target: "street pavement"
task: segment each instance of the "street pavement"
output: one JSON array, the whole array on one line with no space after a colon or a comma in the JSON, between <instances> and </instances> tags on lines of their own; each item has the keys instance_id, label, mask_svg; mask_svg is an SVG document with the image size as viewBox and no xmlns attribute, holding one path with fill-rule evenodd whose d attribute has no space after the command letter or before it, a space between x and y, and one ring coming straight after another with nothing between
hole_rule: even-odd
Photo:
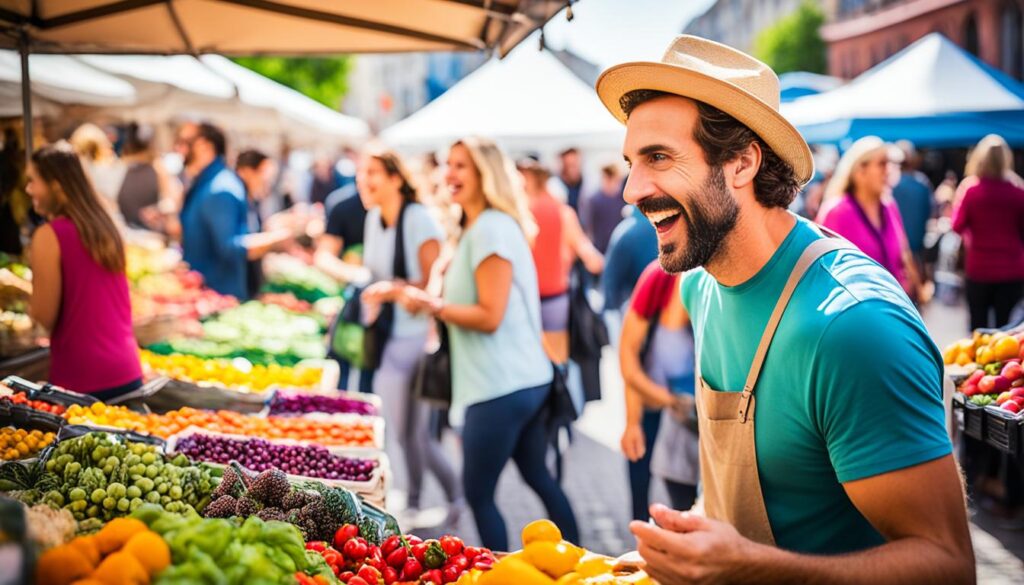
<instances>
[{"instance_id":1,"label":"street pavement","mask_svg":"<svg viewBox=\"0 0 1024 585\"><path fill-rule=\"evenodd\" d=\"M616 556L635 548L635 541L628 530L630 504L625 460L618 450L618 440L623 428L623 406L621 384L614 354L609 348L602 363L603 400L589 404L576 426L574 439L566 454L563 485L574 508L581 532L582 545L596 552ZM978 571L978 583L984 585L1024 584L1024 531L972 504L972 532ZM523 482L514 466L509 464L501 477L497 494L498 505L504 514L510 539L510 549L520 548L519 531L528 522L546 516L542 504ZM967 330L966 314L962 307L948 307L935 304L924 311L925 321L940 347L962 336ZM479 542L470 512L466 510L453 530L471 542ZM431 506L441 505L444 500L438 485L431 476L425 488L424 503ZM459 463L457 440L449 432L444 442L453 462ZM661 485L655 485L651 501L667 503L667 495ZM429 535L429 530L417 531Z\"/></svg>"}]
</instances>

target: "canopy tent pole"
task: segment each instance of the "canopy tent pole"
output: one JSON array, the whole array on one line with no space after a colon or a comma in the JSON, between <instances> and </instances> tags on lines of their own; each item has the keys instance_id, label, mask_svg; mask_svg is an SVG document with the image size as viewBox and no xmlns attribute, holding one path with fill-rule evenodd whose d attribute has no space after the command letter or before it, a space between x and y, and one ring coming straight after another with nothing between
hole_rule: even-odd
<instances>
[{"instance_id":1,"label":"canopy tent pole","mask_svg":"<svg viewBox=\"0 0 1024 585\"><path fill-rule=\"evenodd\" d=\"M21 71L21 87L23 122L25 156L26 170L31 159L33 151L33 123L30 74L29 67L29 53L30 47L28 33L23 28L19 33L19 47Z\"/></svg>"}]
</instances>

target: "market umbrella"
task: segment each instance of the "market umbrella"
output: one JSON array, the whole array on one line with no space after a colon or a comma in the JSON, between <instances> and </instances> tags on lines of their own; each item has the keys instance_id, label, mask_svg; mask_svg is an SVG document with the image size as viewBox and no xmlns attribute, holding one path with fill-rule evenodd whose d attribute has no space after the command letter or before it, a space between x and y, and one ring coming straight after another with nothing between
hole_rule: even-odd
<instances>
[{"instance_id":1,"label":"market umbrella","mask_svg":"<svg viewBox=\"0 0 1024 585\"><path fill-rule=\"evenodd\" d=\"M574 0L328 0L0 0L0 48L17 48L22 54L24 112L30 120L28 53L219 54L312 54L471 50L495 50L502 56Z\"/></svg>"},{"instance_id":2,"label":"market umbrella","mask_svg":"<svg viewBox=\"0 0 1024 585\"><path fill-rule=\"evenodd\" d=\"M782 104L781 112L812 143L831 143L844 148L862 136L875 135L890 141L909 139L917 145L938 148L971 146L989 133L1001 134L1011 144L1024 145L1024 85L976 58L938 33L931 33L840 88Z\"/></svg>"}]
</instances>

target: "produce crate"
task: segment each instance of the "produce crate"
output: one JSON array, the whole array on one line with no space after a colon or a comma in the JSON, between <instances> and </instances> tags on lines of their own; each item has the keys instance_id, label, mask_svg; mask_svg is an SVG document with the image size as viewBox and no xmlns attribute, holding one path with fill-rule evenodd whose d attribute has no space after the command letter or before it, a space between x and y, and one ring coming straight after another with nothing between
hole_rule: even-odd
<instances>
[{"instance_id":1,"label":"produce crate","mask_svg":"<svg viewBox=\"0 0 1024 585\"><path fill-rule=\"evenodd\" d=\"M1012 456L1020 457L1024 452L1022 447L1024 428L1024 416L1012 413L994 406L989 406L985 408L986 419L984 440L988 444Z\"/></svg>"},{"instance_id":2,"label":"produce crate","mask_svg":"<svg viewBox=\"0 0 1024 585\"><path fill-rule=\"evenodd\" d=\"M964 433L970 437L979 440L984 440L985 436L984 434L986 421L985 412L985 407L974 405L968 400L964 400L963 406L964 412Z\"/></svg>"},{"instance_id":3,"label":"produce crate","mask_svg":"<svg viewBox=\"0 0 1024 585\"><path fill-rule=\"evenodd\" d=\"M165 448L166 442L162 439L155 436L142 434L129 430L106 427L83 425L76 425L66 424L60 428L57 438L57 442L76 438L94 432L100 432L111 435L115 435L126 441L145 443L159 447L167 452Z\"/></svg>"},{"instance_id":4,"label":"produce crate","mask_svg":"<svg viewBox=\"0 0 1024 585\"><path fill-rule=\"evenodd\" d=\"M142 413L147 414L152 411L147 404L148 400L162 389L171 379L164 377L158 377L147 382L138 389L115 398L106 401L107 404L123 406L131 410Z\"/></svg>"},{"instance_id":5,"label":"produce crate","mask_svg":"<svg viewBox=\"0 0 1024 585\"><path fill-rule=\"evenodd\" d=\"M283 389L268 400L261 414L265 416L286 416L318 418L324 415L330 416L337 413L325 413L317 411L306 413L271 413L272 405L276 399L286 399L298 396L312 396L317 395L363 402L371 405L378 414L382 412L382 401L379 395L359 392L352 392L340 390L320 391L287 390Z\"/></svg>"},{"instance_id":6,"label":"produce crate","mask_svg":"<svg viewBox=\"0 0 1024 585\"><path fill-rule=\"evenodd\" d=\"M168 378L164 381L155 392L140 400L153 412L161 414L187 406L199 409L216 410L230 410L248 414L255 414L263 410L265 403L273 396L273 390L256 393L251 393L228 389L222 386L203 383L198 383Z\"/></svg>"},{"instance_id":7,"label":"produce crate","mask_svg":"<svg viewBox=\"0 0 1024 585\"><path fill-rule=\"evenodd\" d=\"M1 382L14 390L25 393L30 399L43 401L64 406L79 405L88 406L98 401L90 395L67 391L47 383L41 385L30 382L18 376L9 376Z\"/></svg>"},{"instance_id":8,"label":"produce crate","mask_svg":"<svg viewBox=\"0 0 1024 585\"><path fill-rule=\"evenodd\" d=\"M66 426L64 419L56 415L44 412L28 407L0 400L0 427L11 426L27 430L39 430L43 432L53 432L57 435L53 443L32 456L24 459L12 460L30 463L40 459L45 460L52 448L60 439L60 431Z\"/></svg>"},{"instance_id":9,"label":"produce crate","mask_svg":"<svg viewBox=\"0 0 1024 585\"><path fill-rule=\"evenodd\" d=\"M294 483L305 481L316 481L334 487L343 487L361 496L375 505L383 505L391 475L389 459L383 452L371 452L366 449L338 446L324 446L308 442L285 439L262 439L272 444L285 445L320 446L326 449L333 455L344 457L371 460L378 463L367 482L303 476L288 474L288 478ZM178 442L193 435L217 436L242 441L251 440L257 437L221 433L191 427L167 439L165 453L175 453ZM203 462L207 465L221 467L226 465L211 462Z\"/></svg>"}]
</instances>

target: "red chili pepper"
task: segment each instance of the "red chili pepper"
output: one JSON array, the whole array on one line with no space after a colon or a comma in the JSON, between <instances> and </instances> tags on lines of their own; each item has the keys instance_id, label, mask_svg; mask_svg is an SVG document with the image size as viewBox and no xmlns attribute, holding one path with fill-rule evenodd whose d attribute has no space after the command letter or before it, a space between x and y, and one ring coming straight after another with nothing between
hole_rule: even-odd
<instances>
[{"instance_id":1,"label":"red chili pepper","mask_svg":"<svg viewBox=\"0 0 1024 585\"><path fill-rule=\"evenodd\" d=\"M384 541L380 547L383 557L386 558L395 550L402 547L401 537L397 535L393 535L384 540Z\"/></svg>"},{"instance_id":2,"label":"red chili pepper","mask_svg":"<svg viewBox=\"0 0 1024 585\"><path fill-rule=\"evenodd\" d=\"M428 545L422 542L412 546L412 555L422 564L424 561L425 554L428 547Z\"/></svg>"},{"instance_id":3,"label":"red chili pepper","mask_svg":"<svg viewBox=\"0 0 1024 585\"><path fill-rule=\"evenodd\" d=\"M411 558L406 560L401 573L401 580L407 580L414 581L420 577L423 573L423 568L420 562L416 558Z\"/></svg>"},{"instance_id":4,"label":"red chili pepper","mask_svg":"<svg viewBox=\"0 0 1024 585\"><path fill-rule=\"evenodd\" d=\"M442 572L440 569L432 569L425 574L422 578L423 581L429 582L433 583L437 585L443 585L444 582Z\"/></svg>"},{"instance_id":5,"label":"red chili pepper","mask_svg":"<svg viewBox=\"0 0 1024 585\"><path fill-rule=\"evenodd\" d=\"M399 574L397 569L389 566L385 568L382 572L382 577L385 585L393 585L399 581Z\"/></svg>"},{"instance_id":6,"label":"red chili pepper","mask_svg":"<svg viewBox=\"0 0 1024 585\"><path fill-rule=\"evenodd\" d=\"M398 569L402 568L406 560L409 556L409 551L403 547L399 547L391 552L386 559L386 564L391 567Z\"/></svg>"}]
</instances>

